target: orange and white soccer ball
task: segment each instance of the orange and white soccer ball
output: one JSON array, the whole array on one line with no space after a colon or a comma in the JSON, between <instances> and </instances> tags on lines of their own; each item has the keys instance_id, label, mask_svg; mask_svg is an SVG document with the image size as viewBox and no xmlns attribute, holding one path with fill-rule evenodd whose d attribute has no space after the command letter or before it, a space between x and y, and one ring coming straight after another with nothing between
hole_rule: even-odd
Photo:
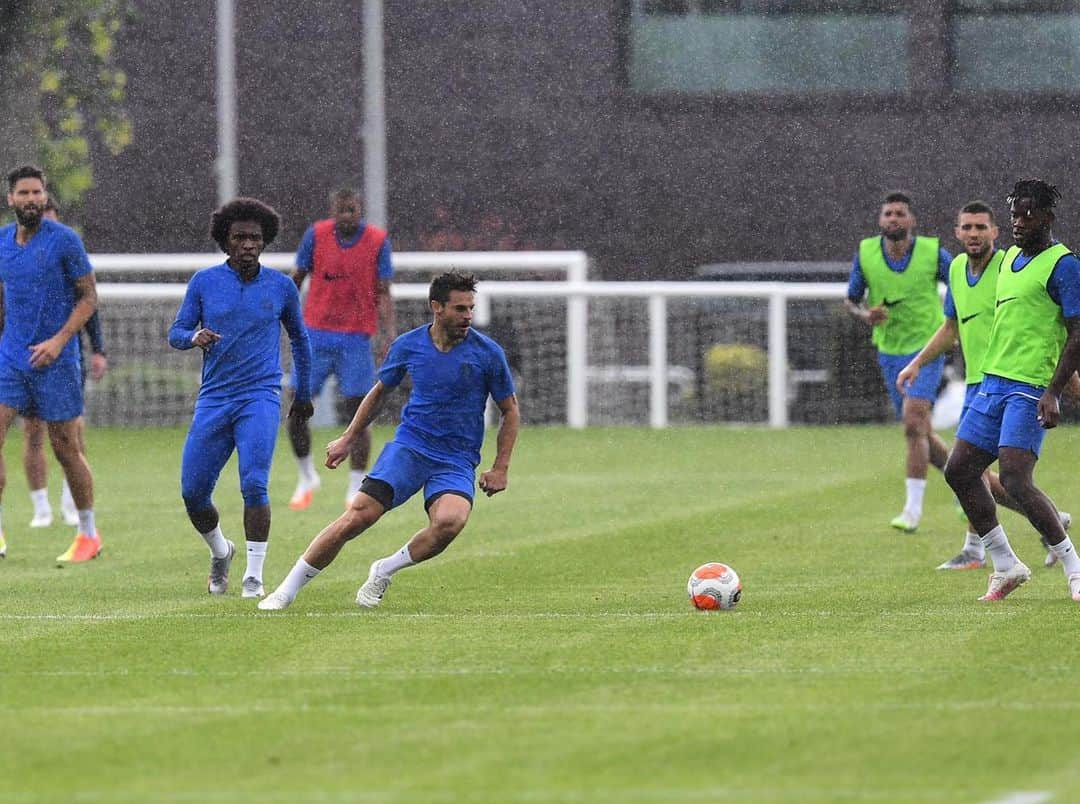
<instances>
[{"instance_id":1,"label":"orange and white soccer ball","mask_svg":"<svg viewBox=\"0 0 1080 804\"><path fill-rule=\"evenodd\" d=\"M713 562L700 566L691 574L687 586L688 595L695 608L702 610L726 610L734 608L740 600L742 589L741 579L733 568L723 563Z\"/></svg>"}]
</instances>

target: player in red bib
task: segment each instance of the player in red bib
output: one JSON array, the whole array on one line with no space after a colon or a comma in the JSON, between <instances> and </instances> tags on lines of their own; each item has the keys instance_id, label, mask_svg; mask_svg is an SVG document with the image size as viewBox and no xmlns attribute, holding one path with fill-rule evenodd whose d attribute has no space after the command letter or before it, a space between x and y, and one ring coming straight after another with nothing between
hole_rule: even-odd
<instances>
[{"instance_id":1,"label":"player in red bib","mask_svg":"<svg viewBox=\"0 0 1080 804\"><path fill-rule=\"evenodd\" d=\"M330 195L330 217L312 224L305 233L297 253L294 281L299 289L308 278L308 290L303 309L313 351L312 392L317 397L330 374L335 375L344 400L346 416L351 420L361 401L374 384L375 363L371 343L376 334L386 346L396 337L390 283L392 278L391 245L386 231L362 219L362 203L357 191L342 188ZM311 433L308 421L290 420L287 431L299 466L298 484L288 506L295 510L306 510L321 483L311 455ZM366 430L354 441L350 456L350 470L347 500L358 490L365 474L371 445L370 430Z\"/></svg>"}]
</instances>

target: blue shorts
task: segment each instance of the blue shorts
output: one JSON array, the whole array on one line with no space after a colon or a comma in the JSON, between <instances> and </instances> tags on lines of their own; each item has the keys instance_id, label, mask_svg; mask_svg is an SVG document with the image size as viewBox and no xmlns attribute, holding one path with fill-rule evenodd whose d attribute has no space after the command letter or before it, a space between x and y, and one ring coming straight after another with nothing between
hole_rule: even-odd
<instances>
[{"instance_id":1,"label":"blue shorts","mask_svg":"<svg viewBox=\"0 0 1080 804\"><path fill-rule=\"evenodd\" d=\"M907 397L929 400L932 404L936 400L943 372L945 358L942 356L922 367L917 378L907 389ZM900 372L918 353L906 355L888 355L879 353L878 358L884 381L897 417L901 416L903 397L896 387L896 381Z\"/></svg>"},{"instance_id":2,"label":"blue shorts","mask_svg":"<svg viewBox=\"0 0 1080 804\"><path fill-rule=\"evenodd\" d=\"M314 329L308 330L312 351L312 396L316 398L321 392L327 378L332 374L336 376L341 394L349 398L362 398L371 390L375 380L375 368L369 336L361 333L345 333ZM294 389L296 386L296 373L294 368L292 377Z\"/></svg>"},{"instance_id":3,"label":"blue shorts","mask_svg":"<svg viewBox=\"0 0 1080 804\"><path fill-rule=\"evenodd\" d=\"M958 422L961 422L966 414L977 394L981 386L980 382L966 385L965 396Z\"/></svg>"},{"instance_id":4,"label":"blue shorts","mask_svg":"<svg viewBox=\"0 0 1080 804\"><path fill-rule=\"evenodd\" d=\"M204 511L212 507L211 496L222 469L234 450L238 452L240 484L245 506L251 507L269 504L268 481L279 426L280 402L279 398L261 398L213 403L197 403L182 455L181 489L186 508L190 512Z\"/></svg>"},{"instance_id":5,"label":"blue shorts","mask_svg":"<svg viewBox=\"0 0 1080 804\"><path fill-rule=\"evenodd\" d=\"M44 369L20 368L6 361L0 361L0 404L7 405L25 415L32 415L49 422L61 422L75 419L83 413L83 395L80 363L76 360L59 360Z\"/></svg>"},{"instance_id":6,"label":"blue shorts","mask_svg":"<svg viewBox=\"0 0 1080 804\"><path fill-rule=\"evenodd\" d=\"M1003 393L988 393L979 385L980 390L975 396L963 417L957 431L957 437L994 456L998 456L1000 447L1027 449L1038 457L1046 431L1037 420L1038 397L1033 397L1029 391L1014 391Z\"/></svg>"},{"instance_id":7,"label":"blue shorts","mask_svg":"<svg viewBox=\"0 0 1080 804\"><path fill-rule=\"evenodd\" d=\"M408 500L423 486L426 507L434 497L446 493L453 493L466 498L472 504L475 481L475 467L464 463L454 463L447 461L438 461L391 441L385 445L368 476L373 479L385 482L394 490L392 508L396 508Z\"/></svg>"}]
</instances>

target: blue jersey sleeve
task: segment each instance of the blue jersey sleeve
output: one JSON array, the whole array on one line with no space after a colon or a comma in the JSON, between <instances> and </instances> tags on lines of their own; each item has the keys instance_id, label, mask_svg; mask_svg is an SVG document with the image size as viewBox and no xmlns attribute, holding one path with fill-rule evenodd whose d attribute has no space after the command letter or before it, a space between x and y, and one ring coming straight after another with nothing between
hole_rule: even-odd
<instances>
[{"instance_id":1,"label":"blue jersey sleeve","mask_svg":"<svg viewBox=\"0 0 1080 804\"><path fill-rule=\"evenodd\" d=\"M853 260L848 287L847 298L853 302L858 303L862 301L866 293L867 288L864 276L862 272L858 253L856 253Z\"/></svg>"},{"instance_id":2,"label":"blue jersey sleeve","mask_svg":"<svg viewBox=\"0 0 1080 804\"><path fill-rule=\"evenodd\" d=\"M174 321L169 330L169 342L172 347L178 349L188 349L193 348L192 338L197 330L202 319L201 290L201 276L197 273L190 281L186 290L184 299Z\"/></svg>"},{"instance_id":3,"label":"blue jersey sleeve","mask_svg":"<svg viewBox=\"0 0 1080 804\"><path fill-rule=\"evenodd\" d=\"M947 318L953 320L958 318L954 300L951 291L951 287L947 288L944 303L944 313Z\"/></svg>"},{"instance_id":4,"label":"blue jersey sleeve","mask_svg":"<svg viewBox=\"0 0 1080 804\"><path fill-rule=\"evenodd\" d=\"M86 324L84 330L89 338L93 354L105 354L101 325L99 316L96 310Z\"/></svg>"},{"instance_id":5,"label":"blue jersey sleeve","mask_svg":"<svg viewBox=\"0 0 1080 804\"><path fill-rule=\"evenodd\" d=\"M309 401L311 396L312 351L307 330L303 320L299 292L292 280L286 280L283 284L283 291L286 297L281 317L282 323L289 338L296 378L295 396L298 401Z\"/></svg>"},{"instance_id":6,"label":"blue jersey sleeve","mask_svg":"<svg viewBox=\"0 0 1080 804\"><path fill-rule=\"evenodd\" d=\"M939 248L939 258L938 277L939 281L947 285L949 282L949 270L953 257L948 251L943 248Z\"/></svg>"},{"instance_id":7,"label":"blue jersey sleeve","mask_svg":"<svg viewBox=\"0 0 1080 804\"><path fill-rule=\"evenodd\" d=\"M72 280L78 279L91 273L92 267L82 241L74 231L67 229L65 233L62 252L63 269L66 276Z\"/></svg>"},{"instance_id":8,"label":"blue jersey sleeve","mask_svg":"<svg viewBox=\"0 0 1080 804\"><path fill-rule=\"evenodd\" d=\"M297 268L305 272L311 272L313 265L313 259L315 240L314 226L312 225L307 228L304 234L296 254L295 263Z\"/></svg>"},{"instance_id":9,"label":"blue jersey sleeve","mask_svg":"<svg viewBox=\"0 0 1080 804\"><path fill-rule=\"evenodd\" d=\"M384 240L377 257L377 264L378 278L381 280L390 280L393 276L393 269L391 259L391 242L389 236Z\"/></svg>"},{"instance_id":10,"label":"blue jersey sleeve","mask_svg":"<svg viewBox=\"0 0 1080 804\"><path fill-rule=\"evenodd\" d=\"M501 402L515 393L514 383L504 350L496 345L489 366L488 386L490 395L496 403Z\"/></svg>"},{"instance_id":11,"label":"blue jersey sleeve","mask_svg":"<svg viewBox=\"0 0 1080 804\"><path fill-rule=\"evenodd\" d=\"M1080 317L1080 259L1072 253L1061 258L1055 266L1047 282L1047 291L1051 298L1061 307L1064 319Z\"/></svg>"},{"instance_id":12,"label":"blue jersey sleeve","mask_svg":"<svg viewBox=\"0 0 1080 804\"><path fill-rule=\"evenodd\" d=\"M378 378L383 385L391 388L399 385L403 380L407 372L407 364L406 360L408 351L404 344L404 334L393 341L383 362L378 371Z\"/></svg>"}]
</instances>

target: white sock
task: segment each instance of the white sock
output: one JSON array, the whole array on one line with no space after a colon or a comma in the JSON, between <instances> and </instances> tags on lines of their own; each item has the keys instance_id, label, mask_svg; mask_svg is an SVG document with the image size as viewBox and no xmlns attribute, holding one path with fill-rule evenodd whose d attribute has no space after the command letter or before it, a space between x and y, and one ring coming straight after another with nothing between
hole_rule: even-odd
<instances>
[{"instance_id":1,"label":"white sock","mask_svg":"<svg viewBox=\"0 0 1080 804\"><path fill-rule=\"evenodd\" d=\"M268 542L258 542L248 540L246 543L247 565L243 578L253 577L262 582L263 569L268 547Z\"/></svg>"},{"instance_id":2,"label":"white sock","mask_svg":"<svg viewBox=\"0 0 1080 804\"><path fill-rule=\"evenodd\" d=\"M50 515L52 511L49 501L47 488L38 489L30 491L30 497L33 505L35 516L44 515Z\"/></svg>"},{"instance_id":3,"label":"white sock","mask_svg":"<svg viewBox=\"0 0 1080 804\"><path fill-rule=\"evenodd\" d=\"M922 516L924 495L927 482L926 479L906 478L906 487L907 499L904 510L918 519Z\"/></svg>"},{"instance_id":4,"label":"white sock","mask_svg":"<svg viewBox=\"0 0 1080 804\"><path fill-rule=\"evenodd\" d=\"M985 558L985 548L978 534L969 530L966 534L965 539L965 543L963 551L980 558Z\"/></svg>"},{"instance_id":5,"label":"white sock","mask_svg":"<svg viewBox=\"0 0 1080 804\"><path fill-rule=\"evenodd\" d=\"M1000 524L980 538L992 561L995 572L1005 572L1020 562L1011 547L1003 528Z\"/></svg>"},{"instance_id":6,"label":"white sock","mask_svg":"<svg viewBox=\"0 0 1080 804\"><path fill-rule=\"evenodd\" d=\"M416 563L412 558L407 544L397 552L380 560L378 566L377 574L387 577L391 577L398 571L407 567L412 566Z\"/></svg>"},{"instance_id":7,"label":"white sock","mask_svg":"<svg viewBox=\"0 0 1080 804\"><path fill-rule=\"evenodd\" d=\"M229 547L219 524L213 530L201 534L209 548L212 556L219 559L227 556L229 552Z\"/></svg>"},{"instance_id":8,"label":"white sock","mask_svg":"<svg viewBox=\"0 0 1080 804\"><path fill-rule=\"evenodd\" d=\"M281 594L291 601L295 598L301 588L318 575L321 571L300 558L276 590L276 593Z\"/></svg>"},{"instance_id":9,"label":"white sock","mask_svg":"<svg viewBox=\"0 0 1080 804\"><path fill-rule=\"evenodd\" d=\"M349 473L349 478L348 495L350 499L359 491L362 483L366 475L366 470L353 470L351 469Z\"/></svg>"},{"instance_id":10,"label":"white sock","mask_svg":"<svg viewBox=\"0 0 1080 804\"><path fill-rule=\"evenodd\" d=\"M299 468L300 480L305 483L310 484L314 483L319 478L315 468L313 455L310 454L306 456L297 458Z\"/></svg>"},{"instance_id":11,"label":"white sock","mask_svg":"<svg viewBox=\"0 0 1080 804\"><path fill-rule=\"evenodd\" d=\"M79 532L93 538L97 536L95 520L93 509L83 509L78 511L79 527Z\"/></svg>"},{"instance_id":12,"label":"white sock","mask_svg":"<svg viewBox=\"0 0 1080 804\"><path fill-rule=\"evenodd\" d=\"M61 504L61 508L65 510L76 510L76 506L73 498L69 484L66 478L65 478L62 485Z\"/></svg>"},{"instance_id":13,"label":"white sock","mask_svg":"<svg viewBox=\"0 0 1080 804\"><path fill-rule=\"evenodd\" d=\"M1080 573L1080 555L1078 557L1070 537L1067 536L1063 541L1055 545L1051 545L1051 549L1058 558L1061 563L1064 572L1066 576Z\"/></svg>"}]
</instances>

